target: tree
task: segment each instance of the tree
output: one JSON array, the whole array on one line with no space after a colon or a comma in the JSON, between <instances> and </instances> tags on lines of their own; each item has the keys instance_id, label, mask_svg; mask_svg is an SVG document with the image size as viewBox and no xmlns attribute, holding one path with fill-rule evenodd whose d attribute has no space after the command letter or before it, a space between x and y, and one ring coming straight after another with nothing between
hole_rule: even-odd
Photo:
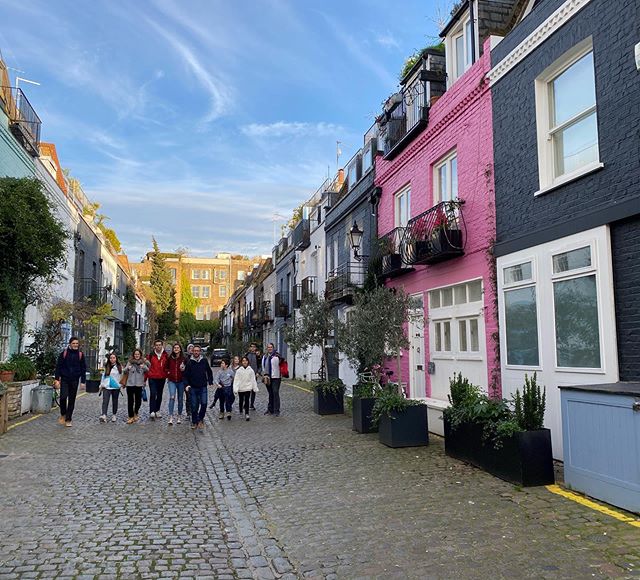
<instances>
[{"instance_id":1,"label":"tree","mask_svg":"<svg viewBox=\"0 0 640 580\"><path fill-rule=\"evenodd\" d=\"M195 315L189 312L181 312L180 314L178 326L178 333L182 340L192 342L194 334L195 334L198 320L196 321Z\"/></svg>"},{"instance_id":2,"label":"tree","mask_svg":"<svg viewBox=\"0 0 640 580\"><path fill-rule=\"evenodd\" d=\"M129 355L136 347L136 337L134 327L134 320L136 309L136 297L134 289L128 285L125 294L125 302L128 316L123 328L123 355Z\"/></svg>"},{"instance_id":3,"label":"tree","mask_svg":"<svg viewBox=\"0 0 640 580\"><path fill-rule=\"evenodd\" d=\"M158 333L160 337L166 337L176 333L176 303L175 290L173 286L171 275L166 265L165 260L161 254L156 240L152 237L153 249L151 256L152 268L150 278L150 286L152 293L154 305L157 313Z\"/></svg>"},{"instance_id":4,"label":"tree","mask_svg":"<svg viewBox=\"0 0 640 580\"><path fill-rule=\"evenodd\" d=\"M55 215L52 203L43 190L40 180L29 178L0 178L0 315L9 318L17 325L21 341L24 327L24 318L26 307L36 302L41 296L44 288L55 280L61 267L65 266L66 242L70 234Z\"/></svg>"},{"instance_id":5,"label":"tree","mask_svg":"<svg viewBox=\"0 0 640 580\"><path fill-rule=\"evenodd\" d=\"M338 326L338 343L340 350L360 372L382 363L390 356L397 357L398 383L401 379L400 360L400 349L408 348L409 344L405 329L409 314L409 298L404 292L381 287L356 295L354 309L350 312L348 321Z\"/></svg>"},{"instance_id":6,"label":"tree","mask_svg":"<svg viewBox=\"0 0 640 580\"><path fill-rule=\"evenodd\" d=\"M105 222L110 219L106 214L98 213L101 204L97 202L93 202L83 206L83 215L90 217L95 226L102 232L108 245L117 253L120 253L122 249L120 241L115 231L111 228L107 227Z\"/></svg>"},{"instance_id":7,"label":"tree","mask_svg":"<svg viewBox=\"0 0 640 580\"><path fill-rule=\"evenodd\" d=\"M326 348L329 339L336 329L337 321L330 302L320 299L313 294L306 298L301 307L299 316L291 326L286 327L285 334L287 343L294 354L300 354L305 361L311 356L313 348L318 347L321 351L321 368L320 373L321 377L326 376L327 371Z\"/></svg>"},{"instance_id":8,"label":"tree","mask_svg":"<svg viewBox=\"0 0 640 580\"><path fill-rule=\"evenodd\" d=\"M191 285L187 271L183 271L181 275L180 284L180 313L186 313L195 314L196 308L198 306L199 302L198 298L194 297L191 290Z\"/></svg>"},{"instance_id":9,"label":"tree","mask_svg":"<svg viewBox=\"0 0 640 580\"><path fill-rule=\"evenodd\" d=\"M165 311L159 314L157 319L158 325L158 335L166 339L168 337L177 334L176 311L176 294L175 289L171 288L169 305Z\"/></svg>"}]
</instances>

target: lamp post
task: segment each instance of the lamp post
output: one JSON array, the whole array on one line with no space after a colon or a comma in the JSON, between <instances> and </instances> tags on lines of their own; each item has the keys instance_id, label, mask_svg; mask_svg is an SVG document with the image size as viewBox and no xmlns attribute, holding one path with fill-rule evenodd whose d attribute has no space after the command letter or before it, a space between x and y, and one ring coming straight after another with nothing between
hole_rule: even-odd
<instances>
[{"instance_id":1,"label":"lamp post","mask_svg":"<svg viewBox=\"0 0 640 580\"><path fill-rule=\"evenodd\" d=\"M362 241L363 235L363 231L359 227L356 221L354 219L354 223L350 230L348 235L349 239L350 245L353 251L354 257L357 261L361 261L369 256L367 256L359 253Z\"/></svg>"}]
</instances>

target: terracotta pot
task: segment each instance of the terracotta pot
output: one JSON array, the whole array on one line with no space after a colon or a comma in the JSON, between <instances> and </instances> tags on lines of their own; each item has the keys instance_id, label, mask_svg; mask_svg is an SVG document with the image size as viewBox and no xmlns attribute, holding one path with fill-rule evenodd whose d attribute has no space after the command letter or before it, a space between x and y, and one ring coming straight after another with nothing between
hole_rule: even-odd
<instances>
[{"instance_id":1,"label":"terracotta pot","mask_svg":"<svg viewBox=\"0 0 640 580\"><path fill-rule=\"evenodd\" d=\"M5 371L0 371L0 381L7 383L7 382L11 382L14 380L15 372L16 371L11 371L3 370Z\"/></svg>"}]
</instances>

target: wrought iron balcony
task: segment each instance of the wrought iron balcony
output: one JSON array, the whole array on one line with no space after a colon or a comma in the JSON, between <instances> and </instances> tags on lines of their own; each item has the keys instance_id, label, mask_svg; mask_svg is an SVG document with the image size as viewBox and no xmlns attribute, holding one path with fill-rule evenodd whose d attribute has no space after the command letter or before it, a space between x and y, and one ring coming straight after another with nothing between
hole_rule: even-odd
<instances>
[{"instance_id":1,"label":"wrought iron balcony","mask_svg":"<svg viewBox=\"0 0 640 580\"><path fill-rule=\"evenodd\" d=\"M280 317L287 318L290 314L289 292L280 292L275 294L275 316Z\"/></svg>"},{"instance_id":2,"label":"wrought iron balcony","mask_svg":"<svg viewBox=\"0 0 640 580\"><path fill-rule=\"evenodd\" d=\"M11 97L11 101L8 105L9 124L10 130L23 147L32 157L39 157L39 147L40 139L41 121L39 117L23 92L20 88L10 88Z\"/></svg>"},{"instance_id":3,"label":"wrought iron balcony","mask_svg":"<svg viewBox=\"0 0 640 580\"><path fill-rule=\"evenodd\" d=\"M401 244L402 258L405 263L413 265L420 264L433 264L463 255L466 233L461 209L464 202L455 200L440 203L409 221Z\"/></svg>"},{"instance_id":4,"label":"wrought iron balcony","mask_svg":"<svg viewBox=\"0 0 640 580\"><path fill-rule=\"evenodd\" d=\"M122 298L114 292L107 292L107 300L111 302L112 308L112 319L124 322L126 319L126 304L123 298Z\"/></svg>"},{"instance_id":5,"label":"wrought iron balcony","mask_svg":"<svg viewBox=\"0 0 640 580\"><path fill-rule=\"evenodd\" d=\"M256 324L259 325L268 323L274 320L270 301L264 301L258 304L256 311Z\"/></svg>"},{"instance_id":6,"label":"wrought iron balcony","mask_svg":"<svg viewBox=\"0 0 640 580\"><path fill-rule=\"evenodd\" d=\"M326 281L325 298L330 301L338 301L351 302L356 289L363 287L366 275L367 265L361 262L347 262L330 272Z\"/></svg>"},{"instance_id":7,"label":"wrought iron balcony","mask_svg":"<svg viewBox=\"0 0 640 580\"><path fill-rule=\"evenodd\" d=\"M378 264L377 273L380 278L388 278L402 275L413 270L411 266L404 262L402 255L402 244L404 237L406 228L402 227L397 227L378 239L377 249L375 257Z\"/></svg>"},{"instance_id":8,"label":"wrought iron balcony","mask_svg":"<svg viewBox=\"0 0 640 580\"><path fill-rule=\"evenodd\" d=\"M293 246L295 250L303 250L309 247L310 243L310 224L308 219L302 219L296 226L293 232Z\"/></svg>"},{"instance_id":9,"label":"wrought iron balcony","mask_svg":"<svg viewBox=\"0 0 640 580\"><path fill-rule=\"evenodd\" d=\"M302 302L308 297L312 295L316 295L317 291L317 278L314 276L310 276L303 279L301 285L301 296Z\"/></svg>"},{"instance_id":10,"label":"wrought iron balcony","mask_svg":"<svg viewBox=\"0 0 640 580\"><path fill-rule=\"evenodd\" d=\"M97 305L103 304L107 302L107 289L99 286L98 281L92 278L81 278L75 281L74 290L74 300L78 302L85 301L85 300L90 301Z\"/></svg>"}]
</instances>

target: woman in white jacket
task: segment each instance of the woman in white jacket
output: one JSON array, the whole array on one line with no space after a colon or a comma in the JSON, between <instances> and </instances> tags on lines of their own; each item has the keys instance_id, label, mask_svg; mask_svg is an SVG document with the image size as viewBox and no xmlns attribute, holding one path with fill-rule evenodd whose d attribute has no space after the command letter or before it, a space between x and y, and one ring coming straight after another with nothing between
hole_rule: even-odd
<instances>
[{"instance_id":1,"label":"woman in white jacket","mask_svg":"<svg viewBox=\"0 0 640 580\"><path fill-rule=\"evenodd\" d=\"M258 392L258 388L255 373L249 365L249 361L246 356L242 358L240 367L236 370L233 381L233 391L235 395L239 396L239 410L241 414L244 410L246 422L250 420L249 414L250 398L251 392Z\"/></svg>"}]
</instances>

